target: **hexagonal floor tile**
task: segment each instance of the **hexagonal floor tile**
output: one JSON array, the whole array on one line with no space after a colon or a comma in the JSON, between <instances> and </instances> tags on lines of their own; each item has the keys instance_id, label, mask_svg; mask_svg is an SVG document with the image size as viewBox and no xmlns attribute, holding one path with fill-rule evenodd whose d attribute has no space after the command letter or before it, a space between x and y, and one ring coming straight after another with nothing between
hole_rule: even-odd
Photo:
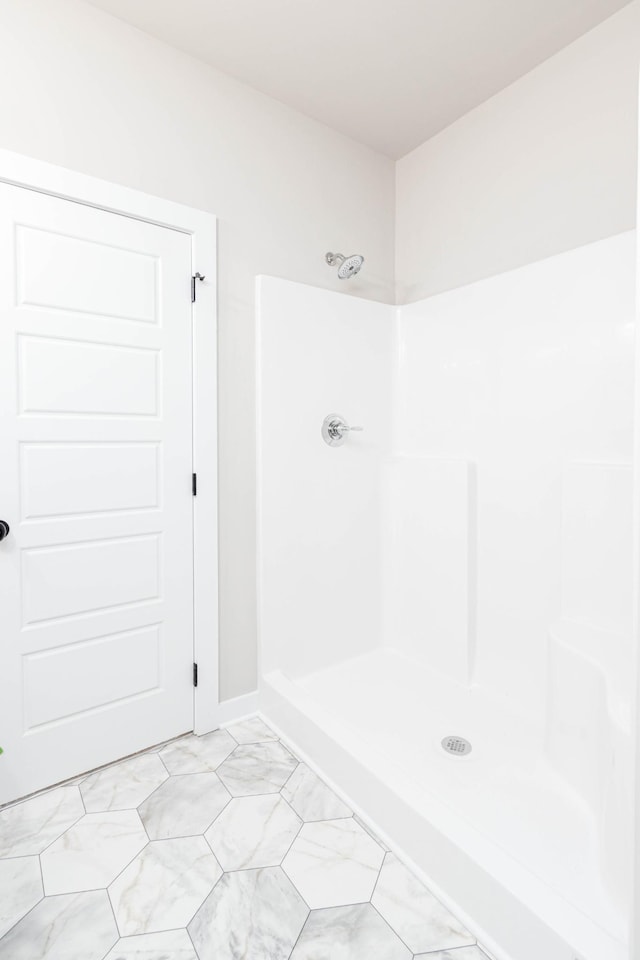
<instances>
[{"instance_id":1,"label":"hexagonal floor tile","mask_svg":"<svg viewBox=\"0 0 640 960\"><path fill-rule=\"evenodd\" d=\"M203 836L178 839L152 841L109 887L109 893L120 932L123 937L172 929L186 926L223 873Z\"/></svg>"},{"instance_id":2,"label":"hexagonal floor tile","mask_svg":"<svg viewBox=\"0 0 640 960\"><path fill-rule=\"evenodd\" d=\"M47 896L106 887L120 872L148 843L148 838L136 811L125 810L86 815L41 854L41 859L45 891Z\"/></svg>"},{"instance_id":3,"label":"hexagonal floor tile","mask_svg":"<svg viewBox=\"0 0 640 960\"><path fill-rule=\"evenodd\" d=\"M239 744L244 744L279 740L278 736L258 717L252 717L238 722L227 727L227 730Z\"/></svg>"},{"instance_id":4,"label":"hexagonal floor tile","mask_svg":"<svg viewBox=\"0 0 640 960\"><path fill-rule=\"evenodd\" d=\"M167 769L172 775L181 774L192 774L214 772L236 747L236 741L225 730L218 730L202 736L190 736L177 741L162 749L159 754Z\"/></svg>"},{"instance_id":5,"label":"hexagonal floor tile","mask_svg":"<svg viewBox=\"0 0 640 960\"><path fill-rule=\"evenodd\" d=\"M103 960L199 960L189 935L185 929L181 929L120 939Z\"/></svg>"},{"instance_id":6,"label":"hexagonal floor tile","mask_svg":"<svg viewBox=\"0 0 640 960\"><path fill-rule=\"evenodd\" d=\"M39 861L37 855L28 857L0 860L0 938L29 911L43 897L43 888Z\"/></svg>"},{"instance_id":7,"label":"hexagonal floor tile","mask_svg":"<svg viewBox=\"0 0 640 960\"><path fill-rule=\"evenodd\" d=\"M392 853L387 853L372 900L374 906L414 953L430 953L475 944L475 939L469 932Z\"/></svg>"},{"instance_id":8,"label":"hexagonal floor tile","mask_svg":"<svg viewBox=\"0 0 640 960\"><path fill-rule=\"evenodd\" d=\"M287 960L306 919L309 910L302 899L279 867L225 873L187 928L201 960Z\"/></svg>"},{"instance_id":9,"label":"hexagonal floor tile","mask_svg":"<svg viewBox=\"0 0 640 960\"><path fill-rule=\"evenodd\" d=\"M302 822L287 803L277 794L263 796L247 797L232 800L207 832L205 836L223 869L228 870L274 866L281 862L300 829Z\"/></svg>"},{"instance_id":10,"label":"hexagonal floor tile","mask_svg":"<svg viewBox=\"0 0 640 960\"><path fill-rule=\"evenodd\" d=\"M239 746L227 760L218 768L218 774L232 796L243 796L276 793L282 788L295 768L298 762L280 742L268 742Z\"/></svg>"},{"instance_id":11,"label":"hexagonal floor tile","mask_svg":"<svg viewBox=\"0 0 640 960\"><path fill-rule=\"evenodd\" d=\"M204 773L172 776L159 787L139 808L139 813L149 836L153 840L204 834L207 829L232 798L215 773Z\"/></svg>"},{"instance_id":12,"label":"hexagonal floor tile","mask_svg":"<svg viewBox=\"0 0 640 960\"><path fill-rule=\"evenodd\" d=\"M306 764L300 763L282 789L282 795L288 801L299 816L306 821L326 820L351 817L352 812Z\"/></svg>"},{"instance_id":13,"label":"hexagonal floor tile","mask_svg":"<svg viewBox=\"0 0 640 960\"><path fill-rule=\"evenodd\" d=\"M411 960L412 954L369 903L351 906L312 911L291 956L291 960L375 960Z\"/></svg>"},{"instance_id":14,"label":"hexagonal floor tile","mask_svg":"<svg viewBox=\"0 0 640 960\"><path fill-rule=\"evenodd\" d=\"M84 809L77 785L57 788L19 803L0 811L0 857L17 857L39 854L54 840L84 815Z\"/></svg>"},{"instance_id":15,"label":"hexagonal floor tile","mask_svg":"<svg viewBox=\"0 0 640 960\"><path fill-rule=\"evenodd\" d=\"M168 777L168 773L158 756L154 752L130 758L110 767L105 768L90 776L79 785L87 813L129 809L135 809Z\"/></svg>"},{"instance_id":16,"label":"hexagonal floor tile","mask_svg":"<svg viewBox=\"0 0 640 960\"><path fill-rule=\"evenodd\" d=\"M351 818L305 824L282 863L282 867L312 909L362 903L371 897L384 856L384 850Z\"/></svg>"},{"instance_id":17,"label":"hexagonal floor tile","mask_svg":"<svg viewBox=\"0 0 640 960\"><path fill-rule=\"evenodd\" d=\"M118 934L106 891L100 890L45 898L0 940L0 960L34 960L38 958L49 960L101 960L117 940Z\"/></svg>"}]
</instances>

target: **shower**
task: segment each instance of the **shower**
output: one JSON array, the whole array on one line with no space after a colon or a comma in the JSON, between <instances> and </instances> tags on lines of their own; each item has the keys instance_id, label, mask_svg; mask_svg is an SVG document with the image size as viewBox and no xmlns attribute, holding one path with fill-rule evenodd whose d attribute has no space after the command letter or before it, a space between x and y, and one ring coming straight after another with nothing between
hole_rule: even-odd
<instances>
[{"instance_id":1,"label":"shower","mask_svg":"<svg viewBox=\"0 0 640 960\"><path fill-rule=\"evenodd\" d=\"M267 276L259 278L258 576L262 712L357 805L376 819L372 823L467 920L469 929L499 960L632 960L628 940L634 788L632 719L634 707L633 430L634 354L629 336L635 314L635 235L630 231L399 306ZM337 270L350 260L329 254ZM295 442L283 442L283 423Z\"/></svg>"},{"instance_id":2,"label":"shower","mask_svg":"<svg viewBox=\"0 0 640 960\"><path fill-rule=\"evenodd\" d=\"M351 255L347 257L339 253L334 253L328 252L325 256L326 263L332 266L338 265L338 277L341 279L347 279L356 275L360 270L364 261L363 255Z\"/></svg>"}]
</instances>

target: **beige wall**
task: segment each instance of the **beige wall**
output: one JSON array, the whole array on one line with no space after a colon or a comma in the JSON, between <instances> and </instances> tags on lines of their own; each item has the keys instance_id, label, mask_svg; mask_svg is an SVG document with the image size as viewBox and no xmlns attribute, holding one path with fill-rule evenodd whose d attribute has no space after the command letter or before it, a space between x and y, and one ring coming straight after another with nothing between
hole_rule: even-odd
<instances>
[{"instance_id":1,"label":"beige wall","mask_svg":"<svg viewBox=\"0 0 640 960\"><path fill-rule=\"evenodd\" d=\"M0 7L0 146L212 212L219 216L219 249L221 632L221 695L226 699L256 687L254 396L254 275L264 273L337 289L339 281L322 259L328 248L365 254L367 270L347 287L350 294L393 301L394 163L77 0L2 0Z\"/></svg>"},{"instance_id":2,"label":"beige wall","mask_svg":"<svg viewBox=\"0 0 640 960\"><path fill-rule=\"evenodd\" d=\"M640 31L640 5L636 1L397 162L396 278L398 302L405 303L498 273L634 227L635 223L637 96Z\"/></svg>"}]
</instances>

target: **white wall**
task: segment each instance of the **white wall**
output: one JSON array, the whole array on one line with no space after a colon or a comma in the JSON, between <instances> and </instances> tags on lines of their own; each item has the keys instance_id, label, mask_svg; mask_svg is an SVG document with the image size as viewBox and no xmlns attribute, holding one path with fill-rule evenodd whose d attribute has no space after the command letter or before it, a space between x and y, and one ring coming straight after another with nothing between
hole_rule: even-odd
<instances>
[{"instance_id":1,"label":"white wall","mask_svg":"<svg viewBox=\"0 0 640 960\"><path fill-rule=\"evenodd\" d=\"M221 693L226 698L253 689L256 678L255 612L254 327L254 277L263 272L338 289L339 282L323 261L325 250L337 248L366 255L366 269L347 289L351 295L393 301L394 163L77 0L2 0L0 14L0 146L216 213L219 217L220 369Z\"/></svg>"},{"instance_id":2,"label":"white wall","mask_svg":"<svg viewBox=\"0 0 640 960\"><path fill-rule=\"evenodd\" d=\"M405 303L498 273L633 228L635 220L637 100L640 22L640 4L637 0L399 161L397 167L396 281L398 302Z\"/></svg>"},{"instance_id":3,"label":"white wall","mask_svg":"<svg viewBox=\"0 0 640 960\"><path fill-rule=\"evenodd\" d=\"M241 694L255 685L254 277L262 272L387 302L393 302L394 163L77 0L1 0L0 11L0 146L212 211L219 216L220 318L221 691L224 697ZM634 221L637 34L639 5L637 1L399 162L397 169L398 208L397 227L398 296L401 303L464 283L633 226ZM345 289L322 261L331 246L366 254L365 271Z\"/></svg>"}]
</instances>

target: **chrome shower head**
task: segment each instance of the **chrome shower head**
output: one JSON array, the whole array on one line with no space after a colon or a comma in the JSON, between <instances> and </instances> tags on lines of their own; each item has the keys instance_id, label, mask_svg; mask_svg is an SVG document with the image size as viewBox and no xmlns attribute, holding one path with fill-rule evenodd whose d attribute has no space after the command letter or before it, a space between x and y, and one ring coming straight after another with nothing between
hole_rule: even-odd
<instances>
[{"instance_id":1,"label":"chrome shower head","mask_svg":"<svg viewBox=\"0 0 640 960\"><path fill-rule=\"evenodd\" d=\"M338 277L342 280L356 275L360 270L364 261L364 257L360 255L353 255L346 257L339 253L334 253L328 252L325 257L327 263L331 266L338 264Z\"/></svg>"}]
</instances>

